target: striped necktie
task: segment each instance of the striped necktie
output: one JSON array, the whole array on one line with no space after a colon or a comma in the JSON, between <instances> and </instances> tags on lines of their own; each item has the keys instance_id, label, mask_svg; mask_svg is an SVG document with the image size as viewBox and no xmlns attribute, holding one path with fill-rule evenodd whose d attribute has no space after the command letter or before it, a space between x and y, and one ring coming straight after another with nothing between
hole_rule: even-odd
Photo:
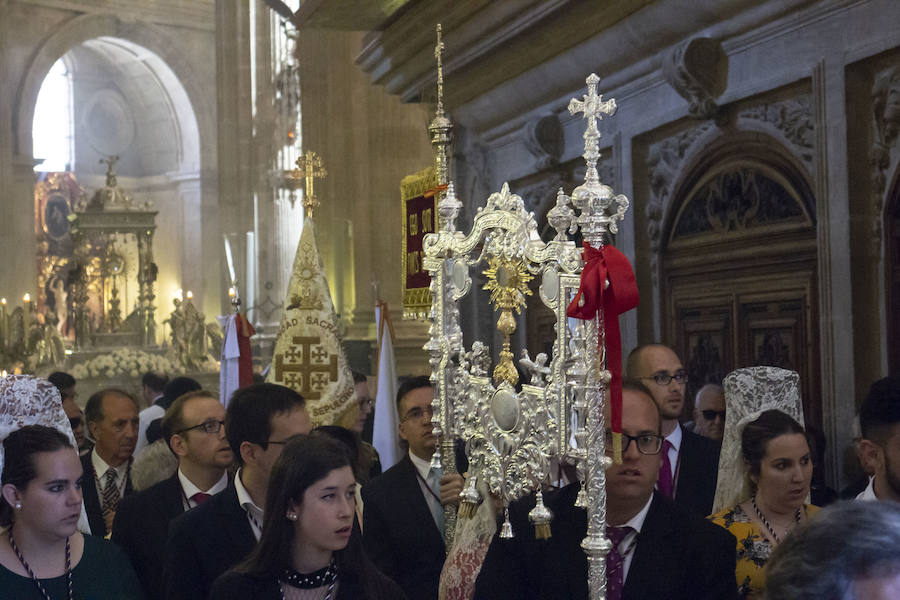
<instances>
[{"instance_id":1,"label":"striped necktie","mask_svg":"<svg viewBox=\"0 0 900 600\"><path fill-rule=\"evenodd\" d=\"M102 500L103 504L102 508L104 515L115 512L117 508L120 499L119 492L116 480L117 476L116 470L110 466L104 475L104 486L102 492Z\"/></svg>"}]
</instances>

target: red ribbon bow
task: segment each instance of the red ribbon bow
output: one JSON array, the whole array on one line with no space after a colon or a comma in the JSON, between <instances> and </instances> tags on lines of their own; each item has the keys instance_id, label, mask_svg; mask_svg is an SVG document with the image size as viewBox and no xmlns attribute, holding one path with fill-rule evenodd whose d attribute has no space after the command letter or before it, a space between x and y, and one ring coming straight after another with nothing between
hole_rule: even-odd
<instances>
[{"instance_id":1,"label":"red ribbon bow","mask_svg":"<svg viewBox=\"0 0 900 600\"><path fill-rule=\"evenodd\" d=\"M586 320L593 319L601 309L605 328L606 366L611 375L609 386L610 400L611 429L613 433L614 457L621 462L622 400L622 359L619 315L638 306L639 294L633 269L627 257L614 246L602 246L597 250L585 242L583 246L583 258L585 263L578 292L566 310L568 316ZM610 284L604 289L607 279Z\"/></svg>"}]
</instances>

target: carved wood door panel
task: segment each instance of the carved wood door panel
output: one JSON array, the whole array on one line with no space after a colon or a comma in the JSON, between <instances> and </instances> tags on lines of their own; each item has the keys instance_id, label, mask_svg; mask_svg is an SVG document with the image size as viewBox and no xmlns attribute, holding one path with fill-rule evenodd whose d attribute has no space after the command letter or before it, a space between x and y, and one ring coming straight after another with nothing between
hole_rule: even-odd
<instances>
[{"instance_id":1,"label":"carved wood door panel","mask_svg":"<svg viewBox=\"0 0 900 600\"><path fill-rule=\"evenodd\" d=\"M885 304L889 326L888 341L889 374L900 374L900 193L894 195L892 211L887 213L885 229L887 233L886 271L887 277L886 288L887 296Z\"/></svg>"},{"instance_id":2,"label":"carved wood door panel","mask_svg":"<svg viewBox=\"0 0 900 600\"><path fill-rule=\"evenodd\" d=\"M717 271L702 277L672 277L669 281L669 341L679 354L690 378L686 392L687 398L684 417L689 419L695 394L705 383L720 383L727 373L738 368L754 366L776 366L797 371L800 377L806 422L821 429L822 417L818 386L819 378L816 307L816 273L810 268L767 274L754 273L755 268L747 267L738 271Z\"/></svg>"}]
</instances>

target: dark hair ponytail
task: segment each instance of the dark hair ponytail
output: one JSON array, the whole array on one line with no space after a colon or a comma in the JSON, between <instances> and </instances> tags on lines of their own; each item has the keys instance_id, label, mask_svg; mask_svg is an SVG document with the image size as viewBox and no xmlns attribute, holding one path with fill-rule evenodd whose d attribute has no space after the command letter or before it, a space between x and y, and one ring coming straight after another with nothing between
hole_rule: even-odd
<instances>
[{"instance_id":1,"label":"dark hair ponytail","mask_svg":"<svg viewBox=\"0 0 900 600\"><path fill-rule=\"evenodd\" d=\"M55 428L41 425L29 425L12 432L3 442L4 452L3 468L0 477L0 483L13 485L20 490L24 490L30 482L37 476L34 455L39 453L56 451L61 449L70 448L74 449L68 437ZM12 523L13 509L4 498L0 502L0 526L8 526Z\"/></svg>"}]
</instances>

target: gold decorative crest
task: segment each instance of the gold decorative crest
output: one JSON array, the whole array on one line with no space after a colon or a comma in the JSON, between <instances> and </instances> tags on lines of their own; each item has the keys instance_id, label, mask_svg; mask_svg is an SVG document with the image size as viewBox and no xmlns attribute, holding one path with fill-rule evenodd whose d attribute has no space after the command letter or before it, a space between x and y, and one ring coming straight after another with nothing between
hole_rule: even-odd
<instances>
[{"instance_id":1,"label":"gold decorative crest","mask_svg":"<svg viewBox=\"0 0 900 600\"><path fill-rule=\"evenodd\" d=\"M527 284L534 278L529 272L524 261L497 256L491 256L488 262L488 267L483 273L488 280L483 289L490 292L490 302L494 309L501 312L497 322L497 328L503 335L503 344L500 354L500 360L493 372L494 382L506 381L515 386L518 381L518 374L513 362L513 354L510 348L510 336L517 329L513 311L518 315L526 304L526 296L533 294Z\"/></svg>"}]
</instances>

